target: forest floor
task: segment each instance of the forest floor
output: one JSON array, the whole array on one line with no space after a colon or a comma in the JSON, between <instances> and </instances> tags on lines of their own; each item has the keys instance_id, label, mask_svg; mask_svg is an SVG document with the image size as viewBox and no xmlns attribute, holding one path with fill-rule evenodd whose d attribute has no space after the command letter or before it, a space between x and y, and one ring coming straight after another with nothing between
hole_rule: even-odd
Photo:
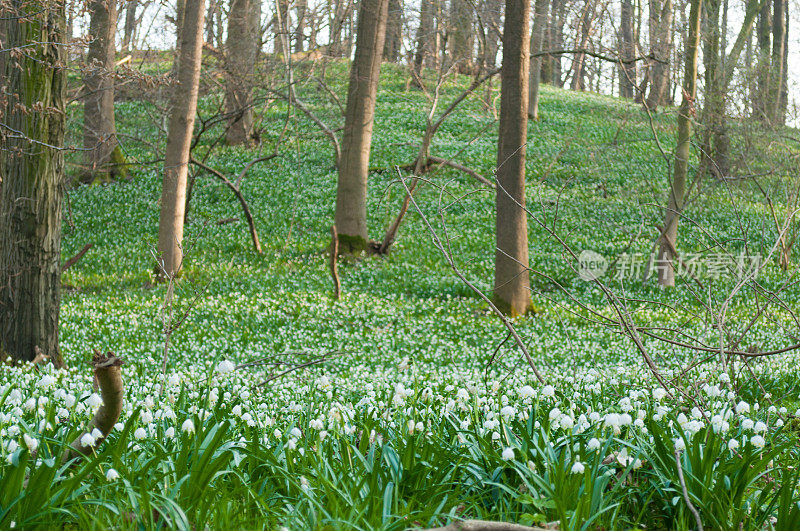
<instances>
[{"instance_id":1,"label":"forest floor","mask_svg":"<svg viewBox=\"0 0 800 531\"><path fill-rule=\"evenodd\" d=\"M216 177L192 167L194 182L185 233L186 262L172 302L165 308L166 286L151 287L162 169L152 146L164 144L159 109L150 102L129 99L116 104L120 139L134 166L130 182L71 188L65 214L62 256L66 260L90 242L94 247L62 276L61 349L70 370L44 375L29 367L0 369L0 527L105 527L399 529L443 525L454 518L477 518L537 525L555 521L562 529L695 528L694 507L707 528L789 528L797 515L798 356L794 352L750 360L735 356L722 368L714 348L742 335L736 348L759 353L797 343L797 258L783 272L775 261L776 217L783 221L797 177L797 140L733 123L732 174L759 178L701 179L680 228L679 251L696 266L669 291L642 279L663 215L674 137L674 108L649 115L628 101L543 87L540 121L529 126L527 195L534 312L513 322L548 385L538 382L522 354L482 298L457 278L431 236L443 238L458 269L480 292L491 294L494 256L493 191L468 175L446 167L429 173L388 255L340 259L341 299L333 300L328 251L336 187L331 145L310 120L278 99L259 104L262 147L248 150L213 143L223 128L209 124L193 155L234 179L249 161L278 147L278 157L252 166L240 184L255 218L264 254L255 253L237 200ZM431 103L420 90L409 89L399 68L386 67L377 101L368 202L369 234L379 240L398 211L404 192L395 167L413 163ZM69 471L48 460L92 415L90 360L93 348L123 356L126 396L121 424L98 454ZM491 180L496 162L497 81L489 93L482 87L447 120L432 142L432 155L457 161ZM642 336L662 380L657 380L631 338L621 332L614 303L597 283L584 281L566 248L599 253L609 267L601 279L638 327L652 327L673 343ZM298 84L299 96L324 120L337 127L342 121L336 104L311 80ZM332 64L324 74L331 89L344 102L347 78L342 65ZM39 464L26 489L22 484L31 445L25 434L39 440ZM468 79L457 79L442 86L440 110L467 87ZM222 96L210 91L201 101L201 125L216 113ZM764 265L745 284L736 260ZM80 107L71 107L71 138L80 140ZM173 326L163 374L165 327ZM701 351L674 344L707 345Z\"/></svg>"}]
</instances>

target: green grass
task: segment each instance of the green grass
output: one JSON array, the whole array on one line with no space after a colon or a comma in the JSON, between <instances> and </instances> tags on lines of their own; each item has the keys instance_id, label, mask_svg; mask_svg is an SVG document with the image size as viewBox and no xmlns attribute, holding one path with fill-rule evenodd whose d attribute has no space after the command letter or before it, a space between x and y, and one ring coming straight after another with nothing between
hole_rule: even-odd
<instances>
[{"instance_id":1,"label":"green grass","mask_svg":"<svg viewBox=\"0 0 800 531\"><path fill-rule=\"evenodd\" d=\"M60 343L70 369L52 387L40 388L41 376L30 368L0 369L0 526L34 527L376 529L434 526L455 518L480 518L528 523L559 521L563 529L691 528L695 525L677 481L673 447L680 438L688 449L681 454L689 495L706 525L761 530L772 515L785 527L799 511L792 466L797 458L797 427L789 412L799 407L794 353L753 364L758 384L744 371L734 389L712 363L700 364L671 385L689 387L702 408L698 418L689 399L656 399L651 391L658 386L631 343L614 329L594 326L574 300L608 316L613 311L597 286L581 281L544 224L577 250L591 249L611 259L623 252L649 254L666 196L668 165L653 140L654 130L667 151L674 146L674 116L671 110L648 117L635 105L608 97L542 88L541 122L530 124L527 167L531 266L536 313L514 322L554 391L553 397L538 384L511 342L487 365L507 333L485 304L451 273L417 212L410 211L390 255L341 261L342 299L334 302L326 255L337 181L329 143L304 116L275 100L261 110L265 154L288 122L279 157L253 167L243 182L265 252L255 255L244 222L217 225L217 220L242 216L234 196L212 176L197 172L186 229L187 264L178 288L176 314L189 313L172 337L165 390L160 391L164 287L148 288L157 233L161 164L135 166L131 182L71 189L63 240L64 258L93 242L93 249L65 274ZM392 166L413 162L429 103L420 91L407 91L401 70L385 68L378 99L371 167L387 169L370 175L368 214L370 237L380 238L403 198ZM749 252L766 254L777 234L758 188L747 180L726 184L703 181L703 193L690 205L678 244L682 252L740 252L746 233ZM457 264L475 285L490 292L493 278L493 195L467 176L445 168L434 173L416 199L439 232L439 192L446 190L444 218ZM94 457L65 470L48 461L88 419L92 409L78 406L92 391L88 360L93 346L125 357L126 402L121 427ZM496 163L496 125L478 90L440 129L430 151L491 176ZM635 281L615 282L608 284L626 297L672 304L682 310L632 301L636 323L680 327L712 344L720 335L705 316L687 318L701 308L686 278L671 292ZM128 100L117 103L117 122L129 160L153 161L165 142L154 120L160 113L150 102ZM762 180L779 198L795 175L765 133L737 133L734 145L748 156L751 143L761 149L751 160L753 173L778 168ZM222 358L241 363L287 352L286 361L335 351L330 361L258 386L270 373L263 365L217 375L216 368ZM753 328L742 343L766 349L788 345L797 290L781 293L787 308L770 310L770 320ZM646 340L666 378L695 359L693 352ZM257 153L216 146L207 163L233 176ZM744 328L753 312L754 292L748 288L733 297L728 311L730 335ZM341 124L335 107L310 81L297 87L302 98L330 124ZM704 299L717 309L735 281L702 277ZM333 62L326 71L328 84L344 99L347 67ZM770 263L759 278L765 289L777 290L788 275ZM209 93L201 101L199 115L208 120L220 106L220 94ZM765 448L751 442L747 419L766 423ZM459 77L444 86L441 109L469 84ZM70 107L70 142L80 142L80 106ZM31 463L22 434L33 434L40 442L39 463ZM221 127L205 134L196 151L202 157ZM702 415L724 419L728 429L714 431ZM740 399L752 406L749 412L733 411ZM121 478L107 481L109 467ZM195 432L180 429L189 419ZM47 402L28 403L40 394Z\"/></svg>"}]
</instances>

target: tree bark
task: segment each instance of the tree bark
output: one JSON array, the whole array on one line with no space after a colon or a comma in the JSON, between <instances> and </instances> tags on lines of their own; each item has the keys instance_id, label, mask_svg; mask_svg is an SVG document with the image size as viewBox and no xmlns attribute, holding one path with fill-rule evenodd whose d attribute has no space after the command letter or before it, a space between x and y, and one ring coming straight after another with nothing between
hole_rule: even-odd
<instances>
[{"instance_id":1,"label":"tree bark","mask_svg":"<svg viewBox=\"0 0 800 531\"><path fill-rule=\"evenodd\" d=\"M125 9L125 18L123 38L121 47L123 52L127 53L131 51L131 48L134 44L134 36L136 29L136 14L137 0L129 0Z\"/></svg>"},{"instance_id":2,"label":"tree bark","mask_svg":"<svg viewBox=\"0 0 800 531\"><path fill-rule=\"evenodd\" d=\"M88 47L87 64L84 73L84 162L86 167L81 178L83 182L100 182L109 181L127 174L124 157L117 141L114 112L114 84L113 73L115 66L115 37L117 18L117 9L116 0L91 0L88 5L90 16L89 34L93 37Z\"/></svg>"},{"instance_id":3,"label":"tree bark","mask_svg":"<svg viewBox=\"0 0 800 531\"><path fill-rule=\"evenodd\" d=\"M636 47L634 40L633 11L633 5L632 0L622 0L621 11L619 47L619 54L622 60L619 66L619 89L620 97L627 98L633 98L634 94L634 90L637 80L637 70L636 63L630 62L626 62L634 58Z\"/></svg>"},{"instance_id":4,"label":"tree bark","mask_svg":"<svg viewBox=\"0 0 800 531\"><path fill-rule=\"evenodd\" d=\"M497 171L496 212L496 247L494 293L495 303L500 310L513 316L526 313L530 305L528 257L527 218L525 208L525 170L527 135L529 59L530 51L530 5L528 0L507 0L503 40L503 52Z\"/></svg>"},{"instance_id":5,"label":"tree bark","mask_svg":"<svg viewBox=\"0 0 800 531\"><path fill-rule=\"evenodd\" d=\"M458 72L462 74L471 74L474 69L474 61L473 57L474 39L473 28L474 10L472 4L467 0L451 0L451 7L449 25L449 32L448 41L450 45L450 53L451 59Z\"/></svg>"},{"instance_id":6,"label":"tree bark","mask_svg":"<svg viewBox=\"0 0 800 531\"><path fill-rule=\"evenodd\" d=\"M784 62L786 29L786 20L784 14L786 0L774 0L773 6L772 29L772 50L769 93L769 120L772 125L782 125L785 120L785 116L781 116L780 101L784 76Z\"/></svg>"},{"instance_id":7,"label":"tree bark","mask_svg":"<svg viewBox=\"0 0 800 531\"><path fill-rule=\"evenodd\" d=\"M252 98L253 88L253 74L255 70L259 44L259 27L257 23L256 6L257 0L232 0L228 21L228 36L226 44L226 72L225 109L228 119L228 128L226 134L226 140L229 145L244 145L249 146L254 143Z\"/></svg>"},{"instance_id":8,"label":"tree bark","mask_svg":"<svg viewBox=\"0 0 800 531\"><path fill-rule=\"evenodd\" d=\"M502 10L502 6L499 0L483 0L480 4L481 11L480 17L483 28L483 40L481 52L481 66L484 71L489 71L495 68L499 49L500 29Z\"/></svg>"},{"instance_id":9,"label":"tree bark","mask_svg":"<svg viewBox=\"0 0 800 531\"><path fill-rule=\"evenodd\" d=\"M662 4L659 0L650 0L650 18L649 23L650 27L651 53L653 60L651 64L650 83L650 90L645 105L651 110L656 110L658 106L665 105L667 100L669 79L669 66L672 44L672 25L673 11L672 0L664 0Z\"/></svg>"},{"instance_id":10,"label":"tree bark","mask_svg":"<svg viewBox=\"0 0 800 531\"><path fill-rule=\"evenodd\" d=\"M183 259L182 247L188 166L198 97L203 38L204 0L186 0L180 39L181 54L179 58L177 72L178 86L172 93L172 97L165 158L161 200L158 246L160 264L156 271L160 278L176 276L180 271Z\"/></svg>"},{"instance_id":11,"label":"tree bark","mask_svg":"<svg viewBox=\"0 0 800 531\"><path fill-rule=\"evenodd\" d=\"M566 0L553 0L551 11L549 34L549 49L556 50L560 50L564 48L564 27L566 20L566 14L567 4ZM559 87L564 87L564 80L562 72L561 54L547 56L549 60L549 68L553 85Z\"/></svg>"},{"instance_id":12,"label":"tree bark","mask_svg":"<svg viewBox=\"0 0 800 531\"><path fill-rule=\"evenodd\" d=\"M581 13L579 28L579 37L577 40L577 49L582 50L587 49L590 43L590 38L593 31L593 26L596 8L596 0L587 0ZM573 74L571 86L572 90L582 91L585 90L585 61L586 55L583 53L578 53L573 56Z\"/></svg>"},{"instance_id":13,"label":"tree bark","mask_svg":"<svg viewBox=\"0 0 800 531\"><path fill-rule=\"evenodd\" d=\"M297 53L303 52L305 48L305 37L306 21L308 9L307 0L299 0L296 4L296 12L297 22L295 27L294 42L294 52Z\"/></svg>"},{"instance_id":14,"label":"tree bark","mask_svg":"<svg viewBox=\"0 0 800 531\"><path fill-rule=\"evenodd\" d=\"M402 38L402 29L403 7L402 0L389 0L388 13L386 32L383 50L383 60L390 62L395 62L398 60L401 48Z\"/></svg>"},{"instance_id":15,"label":"tree bark","mask_svg":"<svg viewBox=\"0 0 800 531\"><path fill-rule=\"evenodd\" d=\"M435 0L421 0L420 11L420 18L416 36L416 46L413 63L414 75L415 80L421 78L422 69L425 59L434 53L432 48L431 43L435 38L434 32Z\"/></svg>"},{"instance_id":16,"label":"tree bark","mask_svg":"<svg viewBox=\"0 0 800 531\"><path fill-rule=\"evenodd\" d=\"M368 170L375 106L388 11L388 0L362 0L359 12L355 57L351 66L340 164L336 200L335 223L338 233L340 253L355 253L365 249L367 245L366 207Z\"/></svg>"},{"instance_id":17,"label":"tree bark","mask_svg":"<svg viewBox=\"0 0 800 531\"><path fill-rule=\"evenodd\" d=\"M669 192L669 199L665 217L664 230L660 239L658 258L658 284L666 287L675 285L675 274L674 263L677 238L678 222L683 209L692 131L692 118L696 93L697 63L699 44L701 12L701 0L690 0L689 32L686 44L682 103L678 115L678 134L673 166L674 170Z\"/></svg>"},{"instance_id":18,"label":"tree bark","mask_svg":"<svg viewBox=\"0 0 800 531\"><path fill-rule=\"evenodd\" d=\"M5 97L0 100L0 120L6 127L0 133L0 174L2 181L0 188L0 359L34 360L37 347L59 367L63 366L58 339L62 202L64 182L64 161L62 148L65 134L66 86L66 10L63 2L50 2L43 6L22 0L11 0L0 6L0 33L6 50L25 45L24 52L9 60L7 51L0 56L0 74L3 80Z\"/></svg>"},{"instance_id":19,"label":"tree bark","mask_svg":"<svg viewBox=\"0 0 800 531\"><path fill-rule=\"evenodd\" d=\"M550 4L549 0L535 0L535 5L534 20L531 41L531 49L532 55L530 60L529 83L529 104L528 115L533 120L539 120L539 111L538 107L539 97L539 87L542 75L541 68L542 56L538 54L542 51L544 32L547 24L549 7Z\"/></svg>"}]
</instances>

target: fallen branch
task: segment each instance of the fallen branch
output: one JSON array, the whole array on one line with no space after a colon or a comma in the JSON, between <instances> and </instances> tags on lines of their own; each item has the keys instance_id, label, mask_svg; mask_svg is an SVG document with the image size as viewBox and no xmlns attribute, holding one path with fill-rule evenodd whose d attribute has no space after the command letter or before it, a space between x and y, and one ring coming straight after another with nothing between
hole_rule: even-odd
<instances>
[{"instance_id":1,"label":"fallen branch","mask_svg":"<svg viewBox=\"0 0 800 531\"><path fill-rule=\"evenodd\" d=\"M437 164L450 167L469 175L483 184L493 189L495 188L495 184L484 177L474 170L458 163L452 160L434 156L428 156L428 166L432 166L433 164Z\"/></svg>"},{"instance_id":2,"label":"fallen branch","mask_svg":"<svg viewBox=\"0 0 800 531\"><path fill-rule=\"evenodd\" d=\"M253 218L249 206L239 188L235 185L221 172L190 156L190 162L217 177L232 191L240 203L249 227L251 237L255 251L259 254L263 253ZM272 157L265 157L249 164L243 172L247 170L253 164L259 160L266 160ZM241 180L242 173L239 180Z\"/></svg>"},{"instance_id":3,"label":"fallen branch","mask_svg":"<svg viewBox=\"0 0 800 531\"><path fill-rule=\"evenodd\" d=\"M74 439L62 456L62 463L82 455L87 457L96 451L111 431L118 420L122 409L124 390L120 368L124 361L109 351L105 356L96 350L92 362L94 369L94 377L98 383L103 403L97 411L84 432ZM88 434L91 440L91 444L85 444L84 437Z\"/></svg>"},{"instance_id":4,"label":"fallen branch","mask_svg":"<svg viewBox=\"0 0 800 531\"><path fill-rule=\"evenodd\" d=\"M90 243L84 246L78 253L66 261L61 267L61 271L62 273L67 270L81 260L88 250L92 248L94 244Z\"/></svg>"},{"instance_id":5,"label":"fallen branch","mask_svg":"<svg viewBox=\"0 0 800 531\"><path fill-rule=\"evenodd\" d=\"M454 521L446 526L435 528L431 528L425 531L548 531L548 528L536 527L531 527L512 523L481 520L473 520Z\"/></svg>"}]
</instances>

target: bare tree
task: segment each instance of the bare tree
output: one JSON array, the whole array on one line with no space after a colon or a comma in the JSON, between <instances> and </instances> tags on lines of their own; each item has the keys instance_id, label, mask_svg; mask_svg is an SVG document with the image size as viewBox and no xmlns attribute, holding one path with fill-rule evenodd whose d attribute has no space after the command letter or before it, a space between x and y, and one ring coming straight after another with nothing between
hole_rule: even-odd
<instances>
[{"instance_id":1,"label":"bare tree","mask_svg":"<svg viewBox=\"0 0 800 531\"><path fill-rule=\"evenodd\" d=\"M91 0L88 5L90 14L89 34L93 37L88 46L87 63L84 75L84 128L85 170L82 176L84 182L106 181L127 174L127 168L124 164L125 160L117 141L114 111L114 86L113 71L115 67L115 35L117 19L117 6L115 0Z\"/></svg>"},{"instance_id":2,"label":"bare tree","mask_svg":"<svg viewBox=\"0 0 800 531\"><path fill-rule=\"evenodd\" d=\"M158 248L161 264L156 267L156 272L161 279L164 275L172 277L180 272L183 259L182 247L188 166L198 97L204 24L205 0L185 0L185 5L179 38L181 51L178 59L177 74L178 86L173 90L164 165L158 240Z\"/></svg>"},{"instance_id":3,"label":"bare tree","mask_svg":"<svg viewBox=\"0 0 800 531\"><path fill-rule=\"evenodd\" d=\"M539 120L539 111L538 107L539 97L539 87L542 75L542 57L540 53L542 50L545 29L547 24L549 7L550 3L549 0L535 0L534 16L534 20L531 39L531 47L529 91L529 105L528 114L531 119L535 120Z\"/></svg>"},{"instance_id":4,"label":"bare tree","mask_svg":"<svg viewBox=\"0 0 800 531\"><path fill-rule=\"evenodd\" d=\"M338 233L339 249L341 253L353 253L363 251L367 246L366 206L368 169L375 107L388 10L388 0L363 0L359 12L355 57L351 66L348 94L336 199L335 223Z\"/></svg>"},{"instance_id":5,"label":"bare tree","mask_svg":"<svg viewBox=\"0 0 800 531\"><path fill-rule=\"evenodd\" d=\"M697 66L700 32L701 0L691 0L689 33L686 41L685 66L682 101L678 116L678 134L673 166L673 174L669 189L669 198L665 216L665 221L660 241L658 257L658 284L664 286L675 286L675 270L673 261L677 256L676 246L677 240L678 222L683 210L689 161L695 98L696 94Z\"/></svg>"},{"instance_id":6,"label":"bare tree","mask_svg":"<svg viewBox=\"0 0 800 531\"><path fill-rule=\"evenodd\" d=\"M416 36L416 45L413 62L413 70L412 74L416 81L421 77L422 69L425 59L435 55L431 42L434 37L434 19L436 8L435 4L437 0L421 0L420 9L420 18Z\"/></svg>"},{"instance_id":7,"label":"bare tree","mask_svg":"<svg viewBox=\"0 0 800 531\"><path fill-rule=\"evenodd\" d=\"M672 48L672 31L673 9L672 0L650 0L649 16L651 65L649 74L650 88L645 104L649 109L653 110L665 104L667 100L669 79L669 61Z\"/></svg>"},{"instance_id":8,"label":"bare tree","mask_svg":"<svg viewBox=\"0 0 800 531\"><path fill-rule=\"evenodd\" d=\"M389 0L388 15L383 52L383 59L389 62L397 62L401 49L402 39L403 4L402 0Z\"/></svg>"},{"instance_id":9,"label":"bare tree","mask_svg":"<svg viewBox=\"0 0 800 531\"><path fill-rule=\"evenodd\" d=\"M530 305L530 296L528 262L527 216L525 206L525 170L527 135L529 58L530 50L530 5L528 0L507 0L503 39L503 51L501 99L497 163L496 220L496 247L494 293L495 303L500 310L511 315L525 314Z\"/></svg>"},{"instance_id":10,"label":"bare tree","mask_svg":"<svg viewBox=\"0 0 800 531\"><path fill-rule=\"evenodd\" d=\"M473 50L474 46L474 35L473 28L474 12L473 5L467 0L451 0L448 27L448 41L451 60L459 73L466 74L472 73L474 66Z\"/></svg>"},{"instance_id":11,"label":"bare tree","mask_svg":"<svg viewBox=\"0 0 800 531\"><path fill-rule=\"evenodd\" d=\"M24 0L11 0L0 6L0 31L4 48L0 53L0 70L5 88L0 100L0 174L3 180L0 189L0 359L33 360L40 349L57 367L63 366L58 339L62 202L64 182L63 142L65 132L66 86L66 15L64 2L48 2L32 13L30 4Z\"/></svg>"},{"instance_id":12,"label":"bare tree","mask_svg":"<svg viewBox=\"0 0 800 531\"><path fill-rule=\"evenodd\" d=\"M634 41L634 21L633 4L632 0L622 0L620 15L619 42L619 53L621 60L619 70L619 91L620 97L631 98L634 96L634 89L637 79L637 70L636 63L632 62L626 62L633 59L636 51L636 44Z\"/></svg>"}]
</instances>

